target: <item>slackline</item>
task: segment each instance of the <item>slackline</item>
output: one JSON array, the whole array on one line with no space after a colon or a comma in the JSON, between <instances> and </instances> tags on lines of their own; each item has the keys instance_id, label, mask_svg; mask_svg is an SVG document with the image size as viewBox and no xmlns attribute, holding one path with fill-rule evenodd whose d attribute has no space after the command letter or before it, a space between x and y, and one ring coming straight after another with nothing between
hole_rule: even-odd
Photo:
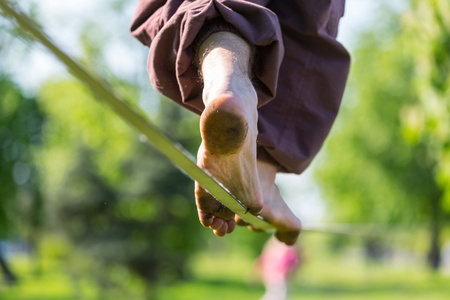
<instances>
[{"instance_id":1,"label":"slackline","mask_svg":"<svg viewBox=\"0 0 450 300\"><path fill-rule=\"evenodd\" d=\"M67 68L69 72L89 87L94 94L112 109L125 121L145 136L150 143L173 163L178 168L194 180L196 181L220 202L241 218L253 226L261 230L270 232L275 230L272 225L259 216L252 215L244 204L234 197L223 185L217 181L206 171L197 166L192 155L179 144L171 140L154 125L139 111L113 92L98 75L90 72L70 57L53 43L50 38L41 28L38 24L16 6L7 0L0 0L0 8L4 11L4 16L16 23L18 27L29 33L34 40L42 44L60 60Z\"/></svg>"}]
</instances>

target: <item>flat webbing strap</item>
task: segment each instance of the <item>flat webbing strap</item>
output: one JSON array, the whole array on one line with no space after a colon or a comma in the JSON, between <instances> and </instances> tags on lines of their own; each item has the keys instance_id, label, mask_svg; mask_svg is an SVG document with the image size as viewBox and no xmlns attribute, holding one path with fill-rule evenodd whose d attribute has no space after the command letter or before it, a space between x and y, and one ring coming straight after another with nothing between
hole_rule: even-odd
<instances>
[{"instance_id":1,"label":"flat webbing strap","mask_svg":"<svg viewBox=\"0 0 450 300\"><path fill-rule=\"evenodd\" d=\"M32 39L42 44L62 62L73 75L89 87L94 94L116 112L121 118L138 131L145 135L150 143L173 163L177 167L202 186L219 201L233 212L251 225L264 231L273 231L273 226L259 216L255 216L247 212L247 207L237 199L222 185L204 170L198 167L193 159L192 155L179 144L171 140L165 135L140 112L123 99L116 95L97 74L91 73L70 57L54 44L51 40L44 32L38 24L16 6L7 0L0 0L0 9L3 11L3 15L17 24L19 28L26 31L30 35Z\"/></svg>"}]
</instances>

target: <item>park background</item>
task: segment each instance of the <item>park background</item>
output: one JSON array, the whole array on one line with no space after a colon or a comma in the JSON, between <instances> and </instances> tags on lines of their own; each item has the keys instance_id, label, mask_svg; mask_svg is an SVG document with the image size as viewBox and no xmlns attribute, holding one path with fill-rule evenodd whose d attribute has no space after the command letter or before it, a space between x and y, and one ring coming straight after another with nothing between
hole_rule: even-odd
<instances>
[{"instance_id":1,"label":"park background","mask_svg":"<svg viewBox=\"0 0 450 300\"><path fill-rule=\"evenodd\" d=\"M265 292L255 264L268 235L251 233L243 227L225 238L215 237L198 223L193 197L193 183L99 101L85 86L68 74L61 64L6 18L0 16L0 253L3 275L0 285L0 299L197 299L211 297L218 299L259 299ZM280 176L279 183L289 204L306 224L320 224L345 234L304 232L297 247L303 262L288 286L290 299L448 299L450 292L450 79L450 2L446 0L410 1L348 0L338 39L348 48L352 56L352 66L340 114L323 149L305 174ZM81 1L21 0L20 7L38 21L59 46L92 71L101 75L115 91L143 110L158 127L194 154L199 144L198 117L160 96L151 89L146 72L146 49L129 35L128 28L137 1Z\"/></svg>"}]
</instances>

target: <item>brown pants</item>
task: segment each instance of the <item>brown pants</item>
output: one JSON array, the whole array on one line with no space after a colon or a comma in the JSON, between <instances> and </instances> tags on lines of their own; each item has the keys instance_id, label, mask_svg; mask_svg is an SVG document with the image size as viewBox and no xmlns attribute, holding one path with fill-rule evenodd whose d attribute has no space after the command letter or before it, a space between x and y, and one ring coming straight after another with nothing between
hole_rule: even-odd
<instances>
[{"instance_id":1,"label":"brown pants","mask_svg":"<svg viewBox=\"0 0 450 300\"><path fill-rule=\"evenodd\" d=\"M254 46L254 60L252 65L253 79L258 95L258 158L276 165L281 172L301 173L310 163L321 147L337 115L346 82L350 60L349 54L336 39L338 24L344 12L345 0L210 0L183 1L179 0L140 0L131 27L132 34L144 44L150 47L148 69L152 84L157 91L196 113L201 113L204 108L202 100L202 82L198 75L196 50L199 43L212 33L219 31L234 31Z\"/></svg>"}]
</instances>

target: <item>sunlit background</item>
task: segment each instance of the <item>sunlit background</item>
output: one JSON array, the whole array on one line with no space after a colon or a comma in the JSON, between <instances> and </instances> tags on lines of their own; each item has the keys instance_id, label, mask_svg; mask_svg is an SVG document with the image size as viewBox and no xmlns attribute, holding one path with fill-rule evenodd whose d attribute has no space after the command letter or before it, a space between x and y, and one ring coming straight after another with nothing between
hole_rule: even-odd
<instances>
[{"instance_id":1,"label":"sunlit background","mask_svg":"<svg viewBox=\"0 0 450 300\"><path fill-rule=\"evenodd\" d=\"M193 183L107 108L81 83L72 77L58 61L41 46L32 42L6 18L0 15L0 264L1 268L0 299L204 299L260 299L265 293L259 257L270 234L253 233L242 227L223 239L214 236L198 223L193 196ZM280 175L277 181L287 202L308 228L322 228L329 233L304 232L296 248L299 262L288 282L288 299L448 299L450 292L450 61L450 2L446 0L347 0L346 13L342 20L338 38L352 54L352 67L340 114L324 147L309 169L302 175ZM22 0L19 6L38 21L59 47L107 80L112 88L146 113L155 124L194 154L200 142L197 116L178 107L152 90L146 71L147 50L129 34L129 26L137 1L113 0L86 1Z\"/></svg>"}]
</instances>

